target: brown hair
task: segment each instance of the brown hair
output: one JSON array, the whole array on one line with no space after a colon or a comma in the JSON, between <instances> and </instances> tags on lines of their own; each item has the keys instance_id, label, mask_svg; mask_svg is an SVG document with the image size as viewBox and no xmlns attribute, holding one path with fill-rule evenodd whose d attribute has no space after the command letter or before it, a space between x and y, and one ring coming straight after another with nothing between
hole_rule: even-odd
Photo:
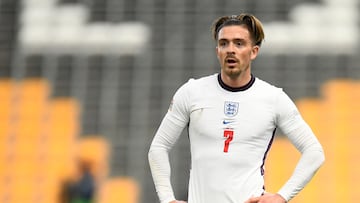
<instances>
[{"instance_id":1,"label":"brown hair","mask_svg":"<svg viewBox=\"0 0 360 203\"><path fill-rule=\"evenodd\" d=\"M245 26L248 30L250 32L251 38L254 44L260 46L265 37L262 25L260 21L253 15L244 13L244 14L237 15L225 16L220 17L214 21L211 28L212 34L213 39L216 40L218 39L218 34L221 29L226 26L234 25L238 25Z\"/></svg>"}]
</instances>

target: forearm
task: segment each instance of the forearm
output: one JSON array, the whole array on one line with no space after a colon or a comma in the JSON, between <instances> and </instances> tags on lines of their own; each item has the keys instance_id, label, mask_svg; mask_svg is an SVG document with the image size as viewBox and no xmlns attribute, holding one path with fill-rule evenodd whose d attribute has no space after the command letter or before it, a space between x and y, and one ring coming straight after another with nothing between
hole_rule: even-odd
<instances>
[{"instance_id":1,"label":"forearm","mask_svg":"<svg viewBox=\"0 0 360 203\"><path fill-rule=\"evenodd\" d=\"M287 180L286 184L277 192L288 201L291 199L301 191L312 178L316 172L322 164L324 160L324 156L322 151L316 150L310 150L303 153L292 175L288 181Z\"/></svg>"},{"instance_id":2,"label":"forearm","mask_svg":"<svg viewBox=\"0 0 360 203\"><path fill-rule=\"evenodd\" d=\"M152 143L149 150L148 157L150 167L155 187L161 203L169 203L175 199L173 191L170 180L171 178L171 169L169 159L169 153L171 149L176 142L180 135L185 125L185 123L178 122L175 118L168 114L164 118L156 133Z\"/></svg>"},{"instance_id":3,"label":"forearm","mask_svg":"<svg viewBox=\"0 0 360 203\"><path fill-rule=\"evenodd\" d=\"M302 154L300 159L291 177L279 191L278 193L282 196L288 201L301 191L312 178L325 160L324 153L321 144L320 144L310 128L303 120L301 125L293 131L287 133L291 141L294 145Z\"/></svg>"},{"instance_id":4,"label":"forearm","mask_svg":"<svg viewBox=\"0 0 360 203\"><path fill-rule=\"evenodd\" d=\"M171 201L175 200L174 194L173 191L170 180L171 171L170 166L168 152L164 150L159 149L155 149L151 148L148 155L149 163L152 175L156 190L157 193L161 202L162 203L167 203Z\"/></svg>"}]
</instances>

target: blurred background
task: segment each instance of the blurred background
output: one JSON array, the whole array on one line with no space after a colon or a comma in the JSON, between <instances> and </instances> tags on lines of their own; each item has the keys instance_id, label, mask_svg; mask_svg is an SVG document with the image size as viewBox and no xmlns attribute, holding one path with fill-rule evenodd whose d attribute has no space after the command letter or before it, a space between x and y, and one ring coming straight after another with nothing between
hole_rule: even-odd
<instances>
[{"instance_id":1,"label":"blurred background","mask_svg":"<svg viewBox=\"0 0 360 203\"><path fill-rule=\"evenodd\" d=\"M360 3L356 0L205 0L201 1L179 0L0 0L0 203L27 203L86 202L81 200L65 200L76 193L70 191L78 185L87 187L87 194L100 203L118 202L125 203L158 202L148 165L147 156L149 146L177 88L191 77L196 78L218 72L219 68L215 53L215 45L211 38L210 25L216 17L244 12L255 14L263 23L266 37L259 56L252 64L254 75L284 89L293 100L324 146L326 157L326 163L306 188L292 202L355 202L360 199L360 166L359 161L360 101ZM266 163L266 187L268 191L276 192L291 174L300 155L279 131ZM185 132L171 153L172 176L176 197L186 200L190 158L188 138ZM90 177L81 175L90 172Z\"/></svg>"}]
</instances>

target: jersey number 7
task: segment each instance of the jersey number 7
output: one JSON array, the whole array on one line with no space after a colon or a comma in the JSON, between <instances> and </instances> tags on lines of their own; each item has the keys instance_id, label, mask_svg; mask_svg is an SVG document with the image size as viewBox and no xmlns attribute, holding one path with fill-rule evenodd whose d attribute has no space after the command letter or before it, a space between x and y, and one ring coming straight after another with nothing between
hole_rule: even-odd
<instances>
[{"instance_id":1,"label":"jersey number 7","mask_svg":"<svg viewBox=\"0 0 360 203\"><path fill-rule=\"evenodd\" d=\"M224 136L226 139L224 143L224 152L227 153L228 151L230 142L233 140L234 131L229 129L225 129L227 130L224 130Z\"/></svg>"}]
</instances>

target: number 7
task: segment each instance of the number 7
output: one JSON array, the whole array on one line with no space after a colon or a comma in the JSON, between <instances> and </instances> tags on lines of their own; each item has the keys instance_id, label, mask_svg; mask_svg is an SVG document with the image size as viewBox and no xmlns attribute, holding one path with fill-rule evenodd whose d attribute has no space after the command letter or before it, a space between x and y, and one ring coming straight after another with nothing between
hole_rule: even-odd
<instances>
[{"instance_id":1,"label":"number 7","mask_svg":"<svg viewBox=\"0 0 360 203\"><path fill-rule=\"evenodd\" d=\"M225 140L224 147L224 152L228 153L226 152L228 152L229 145L232 140L233 140L234 131L232 130L226 129L228 130L224 130L224 137L228 138Z\"/></svg>"}]
</instances>

